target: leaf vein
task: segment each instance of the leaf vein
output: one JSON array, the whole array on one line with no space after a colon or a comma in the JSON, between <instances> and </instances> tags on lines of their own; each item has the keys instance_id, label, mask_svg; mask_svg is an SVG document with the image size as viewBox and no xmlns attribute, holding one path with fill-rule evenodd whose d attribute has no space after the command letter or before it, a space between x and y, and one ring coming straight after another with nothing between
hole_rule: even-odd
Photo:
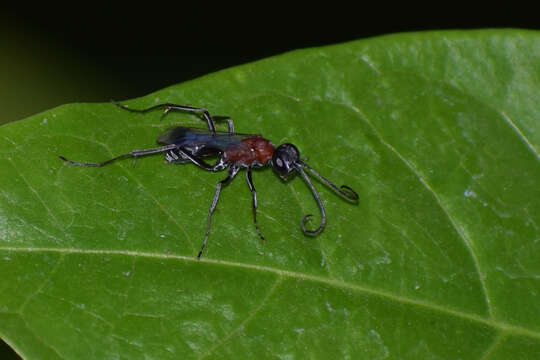
<instances>
[{"instance_id":1,"label":"leaf vein","mask_svg":"<svg viewBox=\"0 0 540 360\"><path fill-rule=\"evenodd\" d=\"M65 357L61 355L59 351L52 345L44 342L41 336L35 333L35 331L30 327L22 314L18 313L14 313L14 315L18 316L21 320L27 330L35 339L39 343L43 344L44 347L49 349L58 356L58 359L65 359ZM16 345L15 342L9 342L8 337L0 333L0 338L4 340L9 344L11 348L13 348L18 355L25 359L30 358L30 357L25 356L23 350Z\"/></svg>"},{"instance_id":2,"label":"leaf vein","mask_svg":"<svg viewBox=\"0 0 540 360\"><path fill-rule=\"evenodd\" d=\"M500 111L500 112L502 116L505 121L518 136L526 145L529 150L536 156L536 158L540 160L540 155L533 144L531 143L523 133L511 119L504 111Z\"/></svg>"},{"instance_id":3,"label":"leaf vein","mask_svg":"<svg viewBox=\"0 0 540 360\"><path fill-rule=\"evenodd\" d=\"M472 260L477 272L484 296L489 315L493 319L493 313L487 287L485 280L486 276L482 270L477 256L473 249L471 241L467 235L450 213L445 206L443 202L436 192L431 186L410 162L389 143L385 141L381 134L376 129L363 113L357 108L351 105L348 105L357 112L360 116L374 131L382 144L388 148L397 158L401 160L408 169L417 177L420 182L433 197L437 204L448 219L450 223L465 245L471 255Z\"/></svg>"},{"instance_id":4,"label":"leaf vein","mask_svg":"<svg viewBox=\"0 0 540 360\"><path fill-rule=\"evenodd\" d=\"M484 324L488 326L521 335L531 337L536 339L540 339L540 332L526 328L509 324L491 317L487 318L476 314L465 312L419 299L416 299L394 294L385 290L375 289L347 282L337 279L324 277L287 270L278 269L273 267L208 258L202 258L198 260L194 257L189 256L124 250L120 250L63 248L0 247L0 251L13 252L52 252L70 254L97 255L111 255L132 256L144 258L167 259L205 263L257 271L277 274L281 276L307 281L325 284L333 287L345 289L391 300L400 303L422 308L456 317L473 322Z\"/></svg>"},{"instance_id":5,"label":"leaf vein","mask_svg":"<svg viewBox=\"0 0 540 360\"><path fill-rule=\"evenodd\" d=\"M315 101L323 101L346 107L350 109L359 115L360 119L364 121L374 132L380 143L386 147L417 177L420 182L433 197L440 208L446 216L452 226L456 231L471 255L472 260L478 275L490 319L493 318L493 312L485 280L486 276L481 269L480 263L473 249L472 244L467 235L448 211L440 198L434 190L413 165L390 144L385 140L368 118L359 108L351 104L340 102L336 102L329 100L312 99Z\"/></svg>"},{"instance_id":6,"label":"leaf vein","mask_svg":"<svg viewBox=\"0 0 540 360\"><path fill-rule=\"evenodd\" d=\"M136 182L140 189L144 190L145 192L150 198L168 218L171 222L183 232L191 247L193 252L195 252L195 248L192 240L185 228L176 221L172 215L160 201L152 195L152 194L140 180L132 173L126 169L124 167L120 166L121 169ZM58 134L64 136L69 136L80 140L89 142L99 146L103 147L108 154L112 157L112 152L109 147L105 144L101 142L91 139L89 139L74 135L70 134Z\"/></svg>"},{"instance_id":7,"label":"leaf vein","mask_svg":"<svg viewBox=\"0 0 540 360\"><path fill-rule=\"evenodd\" d=\"M38 287L33 293L29 294L25 300L21 303L21 305L17 311L17 313L23 314L24 309L29 302L33 298L39 294L42 290L50 281L56 272L60 264L62 263L65 256L65 253L60 253L60 255L57 260L52 269L49 273L47 277Z\"/></svg>"},{"instance_id":8,"label":"leaf vein","mask_svg":"<svg viewBox=\"0 0 540 360\"><path fill-rule=\"evenodd\" d=\"M55 227L63 233L66 238L71 239L69 235L63 228L58 221L54 213L47 204L37 191L15 165L12 159L8 157L7 158L18 175L23 181L30 191L38 200L45 209L47 213L50 217Z\"/></svg>"},{"instance_id":9,"label":"leaf vein","mask_svg":"<svg viewBox=\"0 0 540 360\"><path fill-rule=\"evenodd\" d=\"M492 343L486 350L480 358L480 360L486 360L490 358L501 343L503 342L507 335L504 331L500 331L494 339Z\"/></svg>"},{"instance_id":10,"label":"leaf vein","mask_svg":"<svg viewBox=\"0 0 540 360\"><path fill-rule=\"evenodd\" d=\"M269 289L267 293L264 297L260 304L250 312L246 318L234 329L213 346L198 359L202 359L205 358L212 353L218 348L224 344L234 336L245 328L245 327L262 309L266 305L273 294L282 281L283 277L279 275L274 283Z\"/></svg>"}]
</instances>

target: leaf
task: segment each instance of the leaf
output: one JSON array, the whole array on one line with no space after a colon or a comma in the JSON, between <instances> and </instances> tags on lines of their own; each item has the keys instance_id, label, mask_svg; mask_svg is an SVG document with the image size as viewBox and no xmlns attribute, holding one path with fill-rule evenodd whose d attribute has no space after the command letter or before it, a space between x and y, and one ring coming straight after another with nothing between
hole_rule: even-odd
<instances>
[{"instance_id":1,"label":"leaf","mask_svg":"<svg viewBox=\"0 0 540 360\"><path fill-rule=\"evenodd\" d=\"M540 43L538 31L437 32L393 35L327 47L298 51L223 71L128 102L129 106L139 109L162 101L203 106L216 115L231 115L239 132L260 133L277 143L294 142L313 167L336 183L352 186L360 195L359 205L350 204L316 181L329 221L323 234L314 238L303 236L298 224L305 213L319 214L310 192L298 176L285 184L267 168L253 174L259 202L259 224L268 242L261 244L252 222L250 192L241 176L224 189L212 225L209 246L201 262L194 260L205 232L207 211L216 185L226 173L208 173L191 165L167 166L161 156L120 162L101 168L78 168L60 162L57 155L84 161L101 161L129 150L152 147L159 132L175 124L204 127L204 123L190 114L171 113L161 120L159 111L135 115L109 104L69 104L0 128L0 243L0 335L25 358L55 359L116 358L208 358L533 359L540 352L540 227L539 106Z\"/></svg>"}]
</instances>

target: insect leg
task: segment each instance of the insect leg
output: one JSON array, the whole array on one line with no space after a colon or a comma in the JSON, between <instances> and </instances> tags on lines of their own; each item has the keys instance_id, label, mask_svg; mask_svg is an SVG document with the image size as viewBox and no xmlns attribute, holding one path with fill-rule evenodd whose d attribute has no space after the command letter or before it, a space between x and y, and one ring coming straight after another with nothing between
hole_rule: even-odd
<instances>
[{"instance_id":1,"label":"insect leg","mask_svg":"<svg viewBox=\"0 0 540 360\"><path fill-rule=\"evenodd\" d=\"M194 155L186 149L181 147L175 149L183 159L186 159L190 161L194 164L205 170L211 171L215 172L224 170L229 164L220 156L214 165L209 164L200 157Z\"/></svg>"},{"instance_id":2,"label":"insect leg","mask_svg":"<svg viewBox=\"0 0 540 360\"><path fill-rule=\"evenodd\" d=\"M232 121L231 117L227 116L212 116L212 119L215 121L227 121L228 128L230 136L235 134L233 121Z\"/></svg>"},{"instance_id":3,"label":"insect leg","mask_svg":"<svg viewBox=\"0 0 540 360\"><path fill-rule=\"evenodd\" d=\"M256 230L259 236L263 243L267 242L266 241L261 232L257 222L257 203L256 190L253 184L251 173L251 168L247 168L246 175L246 180L252 195L252 202L253 218Z\"/></svg>"},{"instance_id":4,"label":"insect leg","mask_svg":"<svg viewBox=\"0 0 540 360\"><path fill-rule=\"evenodd\" d=\"M212 117L206 108L202 108L194 107L186 105L181 105L169 103L164 103L158 104L142 109L134 109L122 104L113 101L114 104L127 111L141 113L145 113L152 110L160 108L164 108L164 116L168 114L170 110L176 110L190 112L198 114L202 116L207 123L210 131L215 134L215 126L213 120L227 120L229 128L229 133L234 134L234 128L232 124L232 120L228 117L224 116L216 116Z\"/></svg>"},{"instance_id":5,"label":"insect leg","mask_svg":"<svg viewBox=\"0 0 540 360\"><path fill-rule=\"evenodd\" d=\"M168 151L172 149L177 148L177 145L173 144L163 146L149 149L138 150L134 150L128 153L120 155L100 163L91 163L69 160L62 156L59 156L59 159L63 161L72 165L87 167L100 167L106 165L115 161L130 157L136 158L142 156L163 152Z\"/></svg>"},{"instance_id":6,"label":"insect leg","mask_svg":"<svg viewBox=\"0 0 540 360\"><path fill-rule=\"evenodd\" d=\"M199 260L207 244L208 239L210 231L212 215L217 205L217 204L222 186L225 185L236 176L240 168L233 166L229 170L229 172L226 178L220 181L217 185L213 198L209 211L207 219L207 226L205 236L200 250L197 256Z\"/></svg>"}]
</instances>

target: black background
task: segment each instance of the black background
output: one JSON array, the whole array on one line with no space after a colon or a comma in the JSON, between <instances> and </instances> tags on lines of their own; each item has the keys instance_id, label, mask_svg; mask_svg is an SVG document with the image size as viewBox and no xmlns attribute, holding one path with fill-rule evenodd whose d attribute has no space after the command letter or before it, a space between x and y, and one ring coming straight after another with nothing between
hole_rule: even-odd
<instances>
[{"instance_id":1,"label":"black background","mask_svg":"<svg viewBox=\"0 0 540 360\"><path fill-rule=\"evenodd\" d=\"M0 51L3 42L7 49L0 55L12 60L0 70L0 79L16 68L15 80L9 83L9 97L0 98L0 107L16 109L1 122L16 120L66 102L97 102L132 98L218 70L296 49L331 44L380 35L402 32L447 29L520 28L536 29L540 26L536 10L516 2L503 4L504 8L497 4L443 3L415 6L409 3L397 6L389 2L370 4L357 3L355 7L345 7L336 2L306 5L299 9L290 9L292 3L284 4L255 2L233 9L229 4L216 6L209 2L197 6L180 2L173 7L159 2L139 4L130 3L122 7L97 7L92 2L71 7L50 9L47 4L37 8L30 3L0 10ZM29 76L23 64L31 61L39 67ZM60 74L65 74L76 86L64 80L50 81ZM3 360L12 358L3 349L0 342L0 356ZM56 85L56 95L51 97L48 90Z\"/></svg>"},{"instance_id":2,"label":"black background","mask_svg":"<svg viewBox=\"0 0 540 360\"><path fill-rule=\"evenodd\" d=\"M198 5L178 3L174 7L158 2L154 4L128 4L123 7L94 7L92 3L70 8L51 9L47 7L37 8L33 5L3 10L0 19L0 45L3 37L13 44L5 53L8 57L20 53L26 59L32 59L38 68L38 76L20 69L9 86L8 106L15 106L14 102L21 101L11 116L14 120L63 103L108 101L112 98L119 100L142 96L153 91L218 70L296 49L331 44L390 33L443 29L514 28L537 28L540 21L535 16L536 11L513 3L511 8L497 8L492 3L489 8L472 9L468 5L450 4L422 5L407 4L396 6L391 3L369 4L358 3L356 7L344 7L334 2L297 9L277 4L253 3L236 8L208 3ZM27 90L33 80L38 84L35 91ZM20 59L15 57L11 62L20 63Z\"/></svg>"}]
</instances>

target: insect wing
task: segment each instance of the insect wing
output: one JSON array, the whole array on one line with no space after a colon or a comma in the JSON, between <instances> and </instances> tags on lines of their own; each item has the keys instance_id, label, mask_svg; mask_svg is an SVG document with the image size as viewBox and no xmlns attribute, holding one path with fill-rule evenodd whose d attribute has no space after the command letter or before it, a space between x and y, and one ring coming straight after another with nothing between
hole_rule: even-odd
<instances>
[{"instance_id":1,"label":"insect wing","mask_svg":"<svg viewBox=\"0 0 540 360\"><path fill-rule=\"evenodd\" d=\"M227 132L216 132L214 135L212 132L200 129L181 127L175 127L164 132L158 137L157 142L161 144L174 144L180 147L185 147L195 149L204 148L207 152L211 149L218 151L224 151L235 147L240 146L242 140L246 138L254 136L249 134L230 134Z\"/></svg>"},{"instance_id":2,"label":"insect wing","mask_svg":"<svg viewBox=\"0 0 540 360\"><path fill-rule=\"evenodd\" d=\"M207 143L209 139L212 135L210 132L197 129L182 127L176 127L167 130L158 136L157 142L161 144L175 144L180 146L187 145L193 145L203 143Z\"/></svg>"},{"instance_id":3,"label":"insect wing","mask_svg":"<svg viewBox=\"0 0 540 360\"><path fill-rule=\"evenodd\" d=\"M161 134L157 139L158 143L167 145L172 144L177 145L185 150L190 152L193 156L211 157L232 149L241 148L243 145L242 140L255 136L248 134L229 134L228 132L218 131L214 134L212 132L200 129L177 127L168 130Z\"/></svg>"}]
</instances>

